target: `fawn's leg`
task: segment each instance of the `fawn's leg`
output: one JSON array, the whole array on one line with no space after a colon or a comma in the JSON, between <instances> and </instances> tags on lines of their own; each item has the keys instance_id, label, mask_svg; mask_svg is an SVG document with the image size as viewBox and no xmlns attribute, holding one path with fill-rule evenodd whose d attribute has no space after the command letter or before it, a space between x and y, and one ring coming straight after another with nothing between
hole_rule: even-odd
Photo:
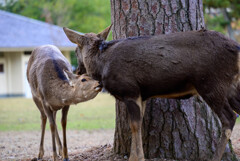
<instances>
[{"instance_id":1,"label":"fawn's leg","mask_svg":"<svg viewBox=\"0 0 240 161\"><path fill-rule=\"evenodd\" d=\"M41 114L41 137L39 150L38 159L42 159L44 155L44 140L45 130L47 118L44 112L44 110L41 103L38 99L38 98L33 97L33 99Z\"/></svg>"},{"instance_id":2,"label":"fawn's leg","mask_svg":"<svg viewBox=\"0 0 240 161\"><path fill-rule=\"evenodd\" d=\"M125 104L126 104L129 116L130 128L131 128L132 136L131 150L130 154L129 161L144 161L144 156L142 144L142 136L141 131L142 121L145 110L145 102L143 103L141 98L140 96L136 99L129 98L125 99L124 100Z\"/></svg>"},{"instance_id":3,"label":"fawn's leg","mask_svg":"<svg viewBox=\"0 0 240 161\"><path fill-rule=\"evenodd\" d=\"M41 122L42 120L41 127L41 138L39 152L38 159L42 159L44 155L44 140L45 130L47 119L46 115L44 113L44 116L41 112L42 116L41 114Z\"/></svg>"},{"instance_id":4,"label":"fawn's leg","mask_svg":"<svg viewBox=\"0 0 240 161\"><path fill-rule=\"evenodd\" d=\"M64 106L62 110L62 119L61 121L63 133L63 155L64 161L69 161L68 156L67 144L66 133L67 120L67 116L69 108L69 106Z\"/></svg>"},{"instance_id":5,"label":"fawn's leg","mask_svg":"<svg viewBox=\"0 0 240 161\"><path fill-rule=\"evenodd\" d=\"M52 136L52 141L53 157L53 161L56 161L57 159L56 144L55 140L56 136L56 123L55 123L53 111L51 110L49 106L47 106L43 101L44 110L48 118L50 125L51 132Z\"/></svg>"},{"instance_id":6,"label":"fawn's leg","mask_svg":"<svg viewBox=\"0 0 240 161\"><path fill-rule=\"evenodd\" d=\"M56 140L58 147L59 155L62 156L62 145L59 135L57 127L57 124L56 127ZM55 124L56 122L56 113L58 112L54 111L53 113L54 117Z\"/></svg>"}]
</instances>

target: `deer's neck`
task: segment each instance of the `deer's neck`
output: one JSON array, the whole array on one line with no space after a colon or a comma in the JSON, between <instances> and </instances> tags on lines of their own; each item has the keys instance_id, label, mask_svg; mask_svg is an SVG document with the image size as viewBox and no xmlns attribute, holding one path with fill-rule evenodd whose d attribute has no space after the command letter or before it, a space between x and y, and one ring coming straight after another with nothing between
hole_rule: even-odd
<instances>
[{"instance_id":1,"label":"deer's neck","mask_svg":"<svg viewBox=\"0 0 240 161\"><path fill-rule=\"evenodd\" d=\"M60 82L59 82L57 86L58 86L58 89L56 93L52 93L53 98L52 102L55 102L55 106L63 106L68 105L75 104L74 96L76 91L74 87L71 86L67 83L62 81Z\"/></svg>"},{"instance_id":2,"label":"deer's neck","mask_svg":"<svg viewBox=\"0 0 240 161\"><path fill-rule=\"evenodd\" d=\"M104 41L100 41L96 47L89 50L86 52L90 54L86 54L88 55L84 57L84 64L86 68L88 74L96 80L101 81L103 69L106 64L111 56L108 52L107 54L108 51L112 46L122 40L114 40L109 42Z\"/></svg>"},{"instance_id":3,"label":"deer's neck","mask_svg":"<svg viewBox=\"0 0 240 161\"><path fill-rule=\"evenodd\" d=\"M101 53L96 53L98 54L94 55L93 54L86 57L85 56L85 60L84 62L87 72L92 78L96 80L101 81L101 77L103 69L105 63L103 62L105 62L103 57L98 55Z\"/></svg>"}]
</instances>

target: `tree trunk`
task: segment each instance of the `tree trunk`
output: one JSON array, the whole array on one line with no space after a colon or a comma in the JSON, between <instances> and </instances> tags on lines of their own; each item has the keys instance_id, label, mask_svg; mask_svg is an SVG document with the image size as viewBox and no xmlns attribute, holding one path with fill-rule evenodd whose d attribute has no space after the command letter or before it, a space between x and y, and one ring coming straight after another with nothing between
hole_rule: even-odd
<instances>
[{"instance_id":1,"label":"tree trunk","mask_svg":"<svg viewBox=\"0 0 240 161\"><path fill-rule=\"evenodd\" d=\"M212 113L211 109L198 97L192 97L189 99L184 100L166 99L148 99L146 111L144 117L142 130L143 136L143 145L145 158L165 158L176 159L205 160L210 158L213 154L220 135L221 124L216 115ZM204 22L202 2L201 0L118 0L111 0L111 6L113 30L113 39L119 39L134 36L167 34L177 32L181 32L191 30L198 30L204 27ZM114 143L114 152L118 154L129 155L131 140L131 134L128 121L127 111L123 102L116 100L116 125ZM235 156L232 152L231 148L227 147L227 152L224 160L232 161Z\"/></svg>"},{"instance_id":2,"label":"tree trunk","mask_svg":"<svg viewBox=\"0 0 240 161\"><path fill-rule=\"evenodd\" d=\"M228 34L229 36L232 40L236 41L236 39L234 35L234 31L231 25L231 18L230 18L226 8L223 8L222 11L224 19L224 20L228 22L227 27Z\"/></svg>"}]
</instances>

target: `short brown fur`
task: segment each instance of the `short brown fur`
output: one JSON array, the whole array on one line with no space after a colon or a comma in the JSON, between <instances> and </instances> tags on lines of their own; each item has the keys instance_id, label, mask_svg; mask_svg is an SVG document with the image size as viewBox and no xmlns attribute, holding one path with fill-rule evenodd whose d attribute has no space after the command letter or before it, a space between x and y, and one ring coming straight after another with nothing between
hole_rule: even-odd
<instances>
[{"instance_id":1,"label":"short brown fur","mask_svg":"<svg viewBox=\"0 0 240 161\"><path fill-rule=\"evenodd\" d=\"M107 42L100 35L108 33L109 28L98 34L89 34L81 35L69 29L64 28L65 33L72 42L78 44L77 53L79 66L84 67L87 73L95 79L100 81L103 85L112 95L121 100L126 104L130 117L130 121L132 132L132 144L130 157L129 161L138 160L144 160L141 137L141 124L144 111L145 106L144 101L149 98L157 96L167 98L187 98L195 94L199 94L219 117L222 123L222 135L212 160L215 161L220 161L230 135L229 134L234 126L236 117L233 111L240 113L240 86L238 78L239 76L239 56L240 46L235 42L227 38L218 32L206 30L183 32L165 35L139 37L135 37ZM141 97L142 104L138 102Z\"/></svg>"},{"instance_id":2,"label":"short brown fur","mask_svg":"<svg viewBox=\"0 0 240 161\"><path fill-rule=\"evenodd\" d=\"M27 72L27 78L29 82L31 88L33 99L39 110L41 114L42 124L42 131L38 159L42 159L44 154L43 142L44 141L45 128L47 117L49 120L52 136L53 156L53 161L57 160L57 154L56 152L55 137L57 142L59 150L59 154L63 155L64 161L68 160L66 136L67 115L69 108L70 104L76 104L80 102L86 101L93 98L97 95L100 90L99 83L88 76L84 75L79 76L72 73L71 66L67 60L62 54L57 47L50 45L46 45L35 49L32 53L28 63ZM56 125L56 111L62 109L62 120L61 120L63 131L63 148L59 137Z\"/></svg>"}]
</instances>

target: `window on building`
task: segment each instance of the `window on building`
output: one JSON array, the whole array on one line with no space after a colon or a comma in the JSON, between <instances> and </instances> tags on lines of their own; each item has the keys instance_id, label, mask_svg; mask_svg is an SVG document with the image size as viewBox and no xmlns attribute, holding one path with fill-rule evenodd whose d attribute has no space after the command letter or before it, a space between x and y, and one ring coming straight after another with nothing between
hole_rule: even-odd
<instances>
[{"instance_id":1,"label":"window on building","mask_svg":"<svg viewBox=\"0 0 240 161\"><path fill-rule=\"evenodd\" d=\"M24 55L31 55L32 52L30 51L24 51Z\"/></svg>"},{"instance_id":2,"label":"window on building","mask_svg":"<svg viewBox=\"0 0 240 161\"><path fill-rule=\"evenodd\" d=\"M0 73L3 73L4 71L4 64L0 64Z\"/></svg>"}]
</instances>

